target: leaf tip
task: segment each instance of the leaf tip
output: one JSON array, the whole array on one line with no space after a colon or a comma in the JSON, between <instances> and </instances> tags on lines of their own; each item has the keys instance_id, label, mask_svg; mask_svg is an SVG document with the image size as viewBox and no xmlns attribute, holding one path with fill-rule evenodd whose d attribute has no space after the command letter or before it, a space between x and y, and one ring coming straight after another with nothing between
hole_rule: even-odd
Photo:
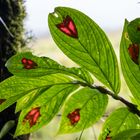
<instances>
[{"instance_id":1,"label":"leaf tip","mask_svg":"<svg viewBox=\"0 0 140 140\"><path fill-rule=\"evenodd\" d=\"M129 22L125 17L125 23L129 23Z\"/></svg>"}]
</instances>

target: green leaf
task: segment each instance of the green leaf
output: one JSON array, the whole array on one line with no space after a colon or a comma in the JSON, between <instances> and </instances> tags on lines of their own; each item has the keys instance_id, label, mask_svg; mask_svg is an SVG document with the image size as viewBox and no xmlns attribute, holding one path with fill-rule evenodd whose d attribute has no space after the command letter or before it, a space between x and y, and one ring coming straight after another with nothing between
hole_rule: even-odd
<instances>
[{"instance_id":1,"label":"green leaf","mask_svg":"<svg viewBox=\"0 0 140 140\"><path fill-rule=\"evenodd\" d=\"M139 140L140 136L139 138L140 134L140 129L129 129L125 131L123 131L121 132L111 139L114 140Z\"/></svg>"},{"instance_id":2,"label":"green leaf","mask_svg":"<svg viewBox=\"0 0 140 140\"><path fill-rule=\"evenodd\" d=\"M19 118L18 124L15 135L16 136L33 132L40 128L44 125L48 124L53 118L60 109L63 103L68 95L79 87L79 86L72 84L63 84L61 85L55 85L49 88L45 91L41 93L40 94L34 101L30 106L22 110L22 111ZM38 107L40 108L40 116L36 124L31 127L29 122L28 120L24 123L23 123L28 112L35 108Z\"/></svg>"},{"instance_id":3,"label":"green leaf","mask_svg":"<svg viewBox=\"0 0 140 140\"><path fill-rule=\"evenodd\" d=\"M123 32L121 41L120 46L120 56L121 66L123 74L123 75L128 86L133 96L137 102L137 104L139 104L140 106L140 87L139 89L140 85L140 69L139 65L134 62L131 58L128 51L129 45L133 44L132 43L129 39L127 35L128 34L127 30L127 26L129 25L128 21L125 21L124 30Z\"/></svg>"},{"instance_id":4,"label":"green leaf","mask_svg":"<svg viewBox=\"0 0 140 140\"><path fill-rule=\"evenodd\" d=\"M60 134L77 132L87 128L91 126L95 123L101 118L105 111L108 101L108 99L106 95L102 94L97 90L86 87L87 88L83 88L78 91L69 98L64 107L64 111L62 115L62 119L60 125L59 131L58 133ZM76 109L80 109L80 120L75 124L71 124L71 121L69 117L68 119L68 114L69 114L75 111Z\"/></svg>"},{"instance_id":5,"label":"green leaf","mask_svg":"<svg viewBox=\"0 0 140 140\"><path fill-rule=\"evenodd\" d=\"M0 103L0 112L1 112L8 107L14 103L26 93L24 93L19 95L13 96L11 97L13 98L9 98L5 100L1 105Z\"/></svg>"},{"instance_id":6,"label":"green leaf","mask_svg":"<svg viewBox=\"0 0 140 140\"><path fill-rule=\"evenodd\" d=\"M38 93L39 90L43 90L44 88L48 88L51 86L61 84L73 83L73 82L70 78L65 76L61 74L52 74L50 75L44 76L36 78L20 77L14 76L7 79L0 83L0 99L4 99L5 101L0 104L0 111L2 111L6 108L13 104L14 103L19 99L21 99L20 101L24 104L17 104L16 111L16 112L20 110L29 104L31 103L27 101L25 105L25 100L29 99L28 101L34 102L34 97L37 97ZM26 95L25 96L25 97L22 96ZM28 95L29 92L29 97ZM30 95L30 100L29 98Z\"/></svg>"},{"instance_id":7,"label":"green leaf","mask_svg":"<svg viewBox=\"0 0 140 140\"><path fill-rule=\"evenodd\" d=\"M109 135L111 137L116 135L123 131L130 129L139 129L140 127L140 121L138 117L139 116L137 116L129 111L127 108L120 108L116 110L107 118L107 119L104 124L102 132L100 136L99 140L103 140Z\"/></svg>"},{"instance_id":8,"label":"green leaf","mask_svg":"<svg viewBox=\"0 0 140 140\"><path fill-rule=\"evenodd\" d=\"M130 22L127 27L128 33L130 39L133 43L140 44L140 18L136 18L136 19Z\"/></svg>"},{"instance_id":9,"label":"green leaf","mask_svg":"<svg viewBox=\"0 0 140 140\"><path fill-rule=\"evenodd\" d=\"M87 71L81 68L67 68L59 64L53 60L47 57L38 57L33 55L29 52L25 52L27 53L21 53L17 54L9 59L6 64L6 66L11 73L18 76L27 77L38 77L47 75L51 74L60 73L68 75L78 79L79 80L85 81L91 84L93 84L93 80L90 75ZM33 69L25 69L24 66L21 61L24 58L29 59L35 62L38 65Z\"/></svg>"},{"instance_id":10,"label":"green leaf","mask_svg":"<svg viewBox=\"0 0 140 140\"><path fill-rule=\"evenodd\" d=\"M140 136L140 131L139 133L135 135L130 139L135 140L139 140ZM139 128L139 130L140 130L140 129Z\"/></svg>"},{"instance_id":11,"label":"green leaf","mask_svg":"<svg viewBox=\"0 0 140 140\"><path fill-rule=\"evenodd\" d=\"M15 112L18 112L24 108L26 108L30 106L36 99L37 98L41 95L39 94L41 94L51 87L52 86L47 86L49 87L42 88L35 90L32 91L27 94L19 99L18 100L16 105L16 109Z\"/></svg>"},{"instance_id":12,"label":"green leaf","mask_svg":"<svg viewBox=\"0 0 140 140\"><path fill-rule=\"evenodd\" d=\"M69 78L61 74L53 74L49 75L36 78L21 77L13 76L7 79L0 83L0 98L8 99L8 98L24 93L30 92L34 90L50 86L57 84L68 83L72 83L72 80Z\"/></svg>"},{"instance_id":13,"label":"green leaf","mask_svg":"<svg viewBox=\"0 0 140 140\"><path fill-rule=\"evenodd\" d=\"M110 42L105 34L99 26L87 16L82 13L81 12L74 9L63 7L59 7L55 8L55 13L53 13L49 14L48 21L51 34L54 40L58 46L67 56L78 64L92 73L95 77L112 90L116 93L118 93L120 89L120 82L118 66L116 56ZM78 33L78 37L71 37L67 35L58 29L57 25L61 23L65 20L64 22L68 22L66 20L67 15L71 18L75 25ZM56 15L57 13L58 17L54 15ZM64 23L67 24L69 23Z\"/></svg>"}]
</instances>

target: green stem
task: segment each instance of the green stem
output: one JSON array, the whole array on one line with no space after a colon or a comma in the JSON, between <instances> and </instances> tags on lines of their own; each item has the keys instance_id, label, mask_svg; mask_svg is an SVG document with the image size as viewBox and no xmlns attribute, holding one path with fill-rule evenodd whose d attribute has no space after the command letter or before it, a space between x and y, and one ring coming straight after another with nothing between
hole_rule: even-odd
<instances>
[{"instance_id":1,"label":"green stem","mask_svg":"<svg viewBox=\"0 0 140 140\"><path fill-rule=\"evenodd\" d=\"M112 92L101 86L89 85L89 84L78 81L74 83L77 84L78 84L84 87L88 87L94 89L96 89L100 91L100 93L105 94L106 94L112 97L113 99L118 100L127 106L129 110L135 114L137 114L140 118L140 110L138 110L137 105L134 104L128 101L122 97L117 95Z\"/></svg>"}]
</instances>

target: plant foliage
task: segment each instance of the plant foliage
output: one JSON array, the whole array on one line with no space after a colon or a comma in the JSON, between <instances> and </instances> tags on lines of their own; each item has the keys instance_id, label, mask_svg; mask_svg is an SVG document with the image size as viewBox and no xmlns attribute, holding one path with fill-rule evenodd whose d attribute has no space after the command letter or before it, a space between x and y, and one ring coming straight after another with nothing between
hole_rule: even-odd
<instances>
[{"instance_id":1,"label":"plant foliage","mask_svg":"<svg viewBox=\"0 0 140 140\"><path fill-rule=\"evenodd\" d=\"M118 95L120 91L120 77L117 59L112 46L109 40L102 29L91 19L87 16L79 11L66 7L57 7L54 13L49 14L48 19L51 35L58 46L67 56L79 65L79 67L68 68L47 57L38 57L29 52L19 53L12 57L7 61L6 66L13 76L0 83L0 111L2 111L13 103L17 102L15 113L20 112L20 116L18 121L18 125L14 136L16 136L33 132L45 125L49 123L60 110L62 111L62 115L58 134L78 132L90 127L97 122L98 122L105 112L108 104L108 95L112 96L114 99L122 101L127 107L119 108L112 112L110 116L106 120L99 138L99 140L117 139L124 140L125 138L130 139L134 139L140 136L140 112L137 108L137 106L127 101ZM129 23L127 20L125 24L120 45L121 65L125 80L132 93L134 99L138 106L140 103L140 89L139 91L140 83L139 67L140 61L139 36L138 38L140 27L140 19L137 19ZM97 78L104 86L104 87L92 85L94 84L93 77Z\"/></svg>"},{"instance_id":2,"label":"plant foliage","mask_svg":"<svg viewBox=\"0 0 140 140\"><path fill-rule=\"evenodd\" d=\"M83 67L89 71L98 79L104 84L116 93L118 93L120 88L120 82L119 75L118 66L115 54L111 44L107 37L100 27L92 20L90 18L79 11L69 8L61 7L55 8L55 12L59 15L58 18L53 15L55 14L49 14L48 20L51 33L54 40L60 49L70 58L77 63L82 67ZM77 38L74 38L64 34L63 32L58 29L56 25L65 21L62 20L66 20L66 16L70 16L75 24L77 31Z\"/></svg>"}]
</instances>

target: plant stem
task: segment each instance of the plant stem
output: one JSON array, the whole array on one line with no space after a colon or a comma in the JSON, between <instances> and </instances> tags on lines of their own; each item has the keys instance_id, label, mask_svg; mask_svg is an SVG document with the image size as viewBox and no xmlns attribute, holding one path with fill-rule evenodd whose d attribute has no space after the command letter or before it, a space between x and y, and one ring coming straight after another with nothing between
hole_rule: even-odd
<instances>
[{"instance_id":1,"label":"plant stem","mask_svg":"<svg viewBox=\"0 0 140 140\"><path fill-rule=\"evenodd\" d=\"M80 82L82 81L78 81L74 83L77 84L78 84L84 87L88 87L94 89L96 89L100 91L100 93L105 94L106 94L112 97L113 99L118 100L127 106L129 110L135 114L137 114L140 118L140 110L138 110L137 105L134 104L128 101L122 97L117 95L103 87L102 86L90 85L86 83Z\"/></svg>"}]
</instances>

